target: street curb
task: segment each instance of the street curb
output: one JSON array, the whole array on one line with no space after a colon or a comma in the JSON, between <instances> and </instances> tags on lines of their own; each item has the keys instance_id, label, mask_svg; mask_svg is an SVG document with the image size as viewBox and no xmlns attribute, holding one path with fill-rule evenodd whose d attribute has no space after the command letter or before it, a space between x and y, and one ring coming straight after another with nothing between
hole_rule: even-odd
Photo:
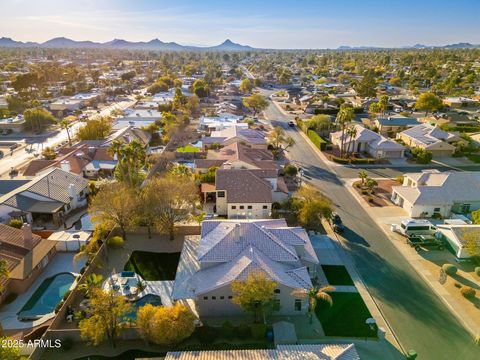
<instances>
[{"instance_id":1,"label":"street curb","mask_svg":"<svg viewBox=\"0 0 480 360\"><path fill-rule=\"evenodd\" d=\"M440 294L424 272L418 271L416 267L407 259L409 263L415 271L422 279L432 290L437 296L457 319L467 331L471 334L474 340L479 335L470 325L466 323L464 319L456 310L451 303ZM379 227L401 255L406 258L403 248L397 242L392 240L391 236L383 226L376 221L370 209L365 207L362 201L364 201L355 191L348 183L342 180L343 184L354 197L361 207L365 209L365 210L369 216Z\"/></svg>"}]
</instances>

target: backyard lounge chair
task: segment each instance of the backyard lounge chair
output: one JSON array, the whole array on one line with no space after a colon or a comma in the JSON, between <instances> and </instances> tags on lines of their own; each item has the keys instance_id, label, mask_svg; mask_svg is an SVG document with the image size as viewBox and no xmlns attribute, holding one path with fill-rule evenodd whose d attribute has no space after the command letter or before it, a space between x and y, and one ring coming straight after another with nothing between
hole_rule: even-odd
<instances>
[{"instance_id":1,"label":"backyard lounge chair","mask_svg":"<svg viewBox=\"0 0 480 360\"><path fill-rule=\"evenodd\" d=\"M125 271L121 272L121 277L124 278L130 278L135 277L135 272L133 271Z\"/></svg>"}]
</instances>

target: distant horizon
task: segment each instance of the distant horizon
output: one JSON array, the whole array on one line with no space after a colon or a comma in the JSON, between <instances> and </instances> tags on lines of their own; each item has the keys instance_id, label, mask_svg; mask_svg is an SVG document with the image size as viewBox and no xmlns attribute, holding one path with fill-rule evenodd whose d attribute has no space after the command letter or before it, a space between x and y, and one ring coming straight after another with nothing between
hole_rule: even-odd
<instances>
[{"instance_id":1,"label":"distant horizon","mask_svg":"<svg viewBox=\"0 0 480 360\"><path fill-rule=\"evenodd\" d=\"M361 47L398 48L420 44L435 46L457 43L480 44L480 2L473 0L457 0L454 4L447 0L410 0L386 2L378 0L365 0L360 3L353 0L344 0L340 4L322 0L280 1L265 0L261 2L249 0L238 3L226 3L218 0L186 1L174 5L164 0L140 0L133 2L126 0L85 1L74 3L57 0L34 1L30 0L1 0L0 11L4 15L0 24L0 37L8 37L17 41L41 43L57 37L64 37L77 41L107 42L116 38L131 41L148 41L157 38L165 42L175 42L182 45L207 47L222 43L227 38L234 42L262 49L335 49L341 46ZM448 27L444 24L448 18Z\"/></svg>"}]
</instances>

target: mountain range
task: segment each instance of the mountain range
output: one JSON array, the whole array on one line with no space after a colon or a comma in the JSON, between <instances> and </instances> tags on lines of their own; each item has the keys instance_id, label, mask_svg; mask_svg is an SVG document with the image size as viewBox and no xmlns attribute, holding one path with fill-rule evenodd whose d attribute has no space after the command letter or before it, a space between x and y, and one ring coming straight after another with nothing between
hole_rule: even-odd
<instances>
[{"instance_id":1,"label":"mountain range","mask_svg":"<svg viewBox=\"0 0 480 360\"><path fill-rule=\"evenodd\" d=\"M260 50L251 46L235 43L228 39L222 43L214 46L198 46L182 45L175 42L164 42L158 39L153 39L147 42L134 42L121 39L114 39L108 42L78 41L62 37L57 37L41 43L16 41L7 37L0 37L0 47L19 48L33 47L50 48L88 48L111 49L145 50L168 51L243 51ZM480 44L474 44L463 42L450 44L439 46L432 46L420 44L409 46L397 47L403 49L459 49L480 48ZM335 50L364 50L387 49L395 49L395 47L357 46L348 46L342 45Z\"/></svg>"},{"instance_id":2,"label":"mountain range","mask_svg":"<svg viewBox=\"0 0 480 360\"><path fill-rule=\"evenodd\" d=\"M102 43L90 41L77 41L63 37L59 37L51 39L42 43L17 41L3 36L0 40L0 47L19 48L31 47L52 48L88 48L142 50L152 50L175 51L191 50L212 51L242 51L255 50L252 47L235 43L228 39L218 45L208 47L190 46L186 46L173 42L164 42L158 39L153 39L147 42L133 42L121 39L115 39L111 41Z\"/></svg>"}]
</instances>

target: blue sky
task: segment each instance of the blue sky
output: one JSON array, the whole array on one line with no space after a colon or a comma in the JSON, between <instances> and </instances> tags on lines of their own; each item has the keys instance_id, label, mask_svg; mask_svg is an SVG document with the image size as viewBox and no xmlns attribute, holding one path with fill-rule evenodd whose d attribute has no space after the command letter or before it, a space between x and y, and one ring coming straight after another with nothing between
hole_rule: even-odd
<instances>
[{"instance_id":1,"label":"blue sky","mask_svg":"<svg viewBox=\"0 0 480 360\"><path fill-rule=\"evenodd\" d=\"M63 36L77 40L109 41L115 37L133 41L146 41L153 38L192 45L215 45L226 39L256 47L271 48L335 48L341 45L361 46L368 45L393 47L420 43L430 45L438 45L459 42L480 43L480 0L402 0L357 0L277 1L263 0L218 1L212 0L183 1L143 0L0 0L0 7L0 35L24 41L45 41L53 37Z\"/></svg>"}]
</instances>

